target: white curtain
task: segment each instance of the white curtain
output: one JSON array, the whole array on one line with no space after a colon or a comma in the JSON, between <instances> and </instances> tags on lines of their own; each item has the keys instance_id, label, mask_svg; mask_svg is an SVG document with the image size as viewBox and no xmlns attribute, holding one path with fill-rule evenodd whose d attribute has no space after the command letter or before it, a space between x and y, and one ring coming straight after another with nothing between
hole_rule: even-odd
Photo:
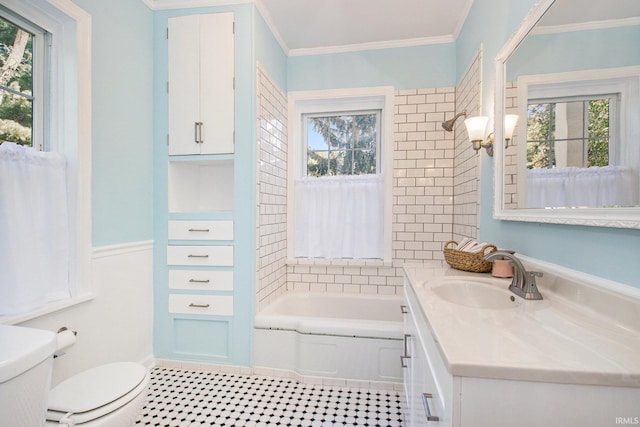
<instances>
[{"instance_id":1,"label":"white curtain","mask_svg":"<svg viewBox=\"0 0 640 427\"><path fill-rule=\"evenodd\" d=\"M633 206L638 205L638 193L634 171L631 167L619 166L579 168L574 167L547 169L532 169L527 171L527 191L529 208L580 207Z\"/></svg>"},{"instance_id":2,"label":"white curtain","mask_svg":"<svg viewBox=\"0 0 640 427\"><path fill-rule=\"evenodd\" d=\"M334 259L346 258L357 259L383 258L383 175L361 175L355 176L321 177L307 177L295 181L295 204L296 208L295 241L295 257Z\"/></svg>"},{"instance_id":3,"label":"white curtain","mask_svg":"<svg viewBox=\"0 0 640 427\"><path fill-rule=\"evenodd\" d=\"M42 152L6 141L0 147L0 316L27 312L43 305L69 296L68 274L69 252L69 232L66 184L65 159L60 153Z\"/></svg>"}]
</instances>

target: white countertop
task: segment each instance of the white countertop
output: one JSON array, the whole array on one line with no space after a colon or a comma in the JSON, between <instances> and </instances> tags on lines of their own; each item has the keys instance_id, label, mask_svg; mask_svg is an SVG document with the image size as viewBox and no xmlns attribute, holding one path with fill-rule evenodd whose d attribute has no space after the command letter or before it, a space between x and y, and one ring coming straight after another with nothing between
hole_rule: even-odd
<instances>
[{"instance_id":1,"label":"white countertop","mask_svg":"<svg viewBox=\"0 0 640 427\"><path fill-rule=\"evenodd\" d=\"M640 323L636 321L640 312L640 300L576 282L564 282L552 273L538 280L538 286L544 298L542 301L525 301L513 294L517 300L513 308L499 309L476 308L445 301L432 290L435 285L457 278L468 280L478 279L486 285L507 289L512 279L495 279L488 274L470 273L452 269L442 262L404 265L404 270L450 373L456 376L579 384L640 387ZM592 307L602 305L601 301L606 301L611 311L607 313L595 311ZM581 296L575 299L565 298L573 294ZM580 304L575 300L586 301L586 305Z\"/></svg>"}]
</instances>

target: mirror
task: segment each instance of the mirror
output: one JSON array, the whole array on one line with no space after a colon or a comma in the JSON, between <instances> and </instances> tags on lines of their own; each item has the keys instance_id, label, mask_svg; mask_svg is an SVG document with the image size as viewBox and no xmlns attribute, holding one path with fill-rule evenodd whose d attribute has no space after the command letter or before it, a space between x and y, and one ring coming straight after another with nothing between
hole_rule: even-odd
<instances>
[{"instance_id":1,"label":"mirror","mask_svg":"<svg viewBox=\"0 0 640 427\"><path fill-rule=\"evenodd\" d=\"M636 0L612 0L605 2L585 2L581 0L541 0L496 59L496 106L495 129L496 141L504 141L503 130L505 115L518 115L518 121L513 138L503 144L495 144L495 217L500 219L631 228L640 228L640 46L640 2Z\"/></svg>"}]
</instances>

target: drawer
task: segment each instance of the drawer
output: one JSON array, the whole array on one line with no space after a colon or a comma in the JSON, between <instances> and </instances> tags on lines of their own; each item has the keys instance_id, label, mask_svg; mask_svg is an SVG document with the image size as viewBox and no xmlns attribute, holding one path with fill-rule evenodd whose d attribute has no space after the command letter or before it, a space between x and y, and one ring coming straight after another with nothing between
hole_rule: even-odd
<instances>
[{"instance_id":1,"label":"drawer","mask_svg":"<svg viewBox=\"0 0 640 427\"><path fill-rule=\"evenodd\" d=\"M233 221L229 220L203 220L199 221L187 220L173 220L168 222L168 240L233 240Z\"/></svg>"},{"instance_id":2,"label":"drawer","mask_svg":"<svg viewBox=\"0 0 640 427\"><path fill-rule=\"evenodd\" d=\"M211 290L220 291L228 291L233 290L233 271L188 270L169 270L169 289Z\"/></svg>"},{"instance_id":3,"label":"drawer","mask_svg":"<svg viewBox=\"0 0 640 427\"><path fill-rule=\"evenodd\" d=\"M202 295L173 294L169 296L169 312L175 314L195 314L204 315L233 316L233 296Z\"/></svg>"},{"instance_id":4,"label":"drawer","mask_svg":"<svg viewBox=\"0 0 640 427\"><path fill-rule=\"evenodd\" d=\"M172 265L199 266L233 266L233 246L170 246L167 247L167 264Z\"/></svg>"}]
</instances>

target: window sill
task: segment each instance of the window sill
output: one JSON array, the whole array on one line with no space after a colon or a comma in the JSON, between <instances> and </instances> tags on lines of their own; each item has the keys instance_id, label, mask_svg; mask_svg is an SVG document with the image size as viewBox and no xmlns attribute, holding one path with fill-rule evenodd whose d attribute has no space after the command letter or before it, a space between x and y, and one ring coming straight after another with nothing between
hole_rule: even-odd
<instances>
[{"instance_id":1,"label":"window sill","mask_svg":"<svg viewBox=\"0 0 640 427\"><path fill-rule=\"evenodd\" d=\"M287 259L286 265L332 266L340 266L363 267L392 267L393 265L392 261L387 261L380 259L332 259L334 260L326 259L296 258L294 259Z\"/></svg>"},{"instance_id":2,"label":"window sill","mask_svg":"<svg viewBox=\"0 0 640 427\"><path fill-rule=\"evenodd\" d=\"M82 295L78 296L62 301L55 302L28 313L6 316L0 316L0 324L4 324L13 325L44 316L58 311L72 307L94 299L96 294L90 293L85 293Z\"/></svg>"}]
</instances>

